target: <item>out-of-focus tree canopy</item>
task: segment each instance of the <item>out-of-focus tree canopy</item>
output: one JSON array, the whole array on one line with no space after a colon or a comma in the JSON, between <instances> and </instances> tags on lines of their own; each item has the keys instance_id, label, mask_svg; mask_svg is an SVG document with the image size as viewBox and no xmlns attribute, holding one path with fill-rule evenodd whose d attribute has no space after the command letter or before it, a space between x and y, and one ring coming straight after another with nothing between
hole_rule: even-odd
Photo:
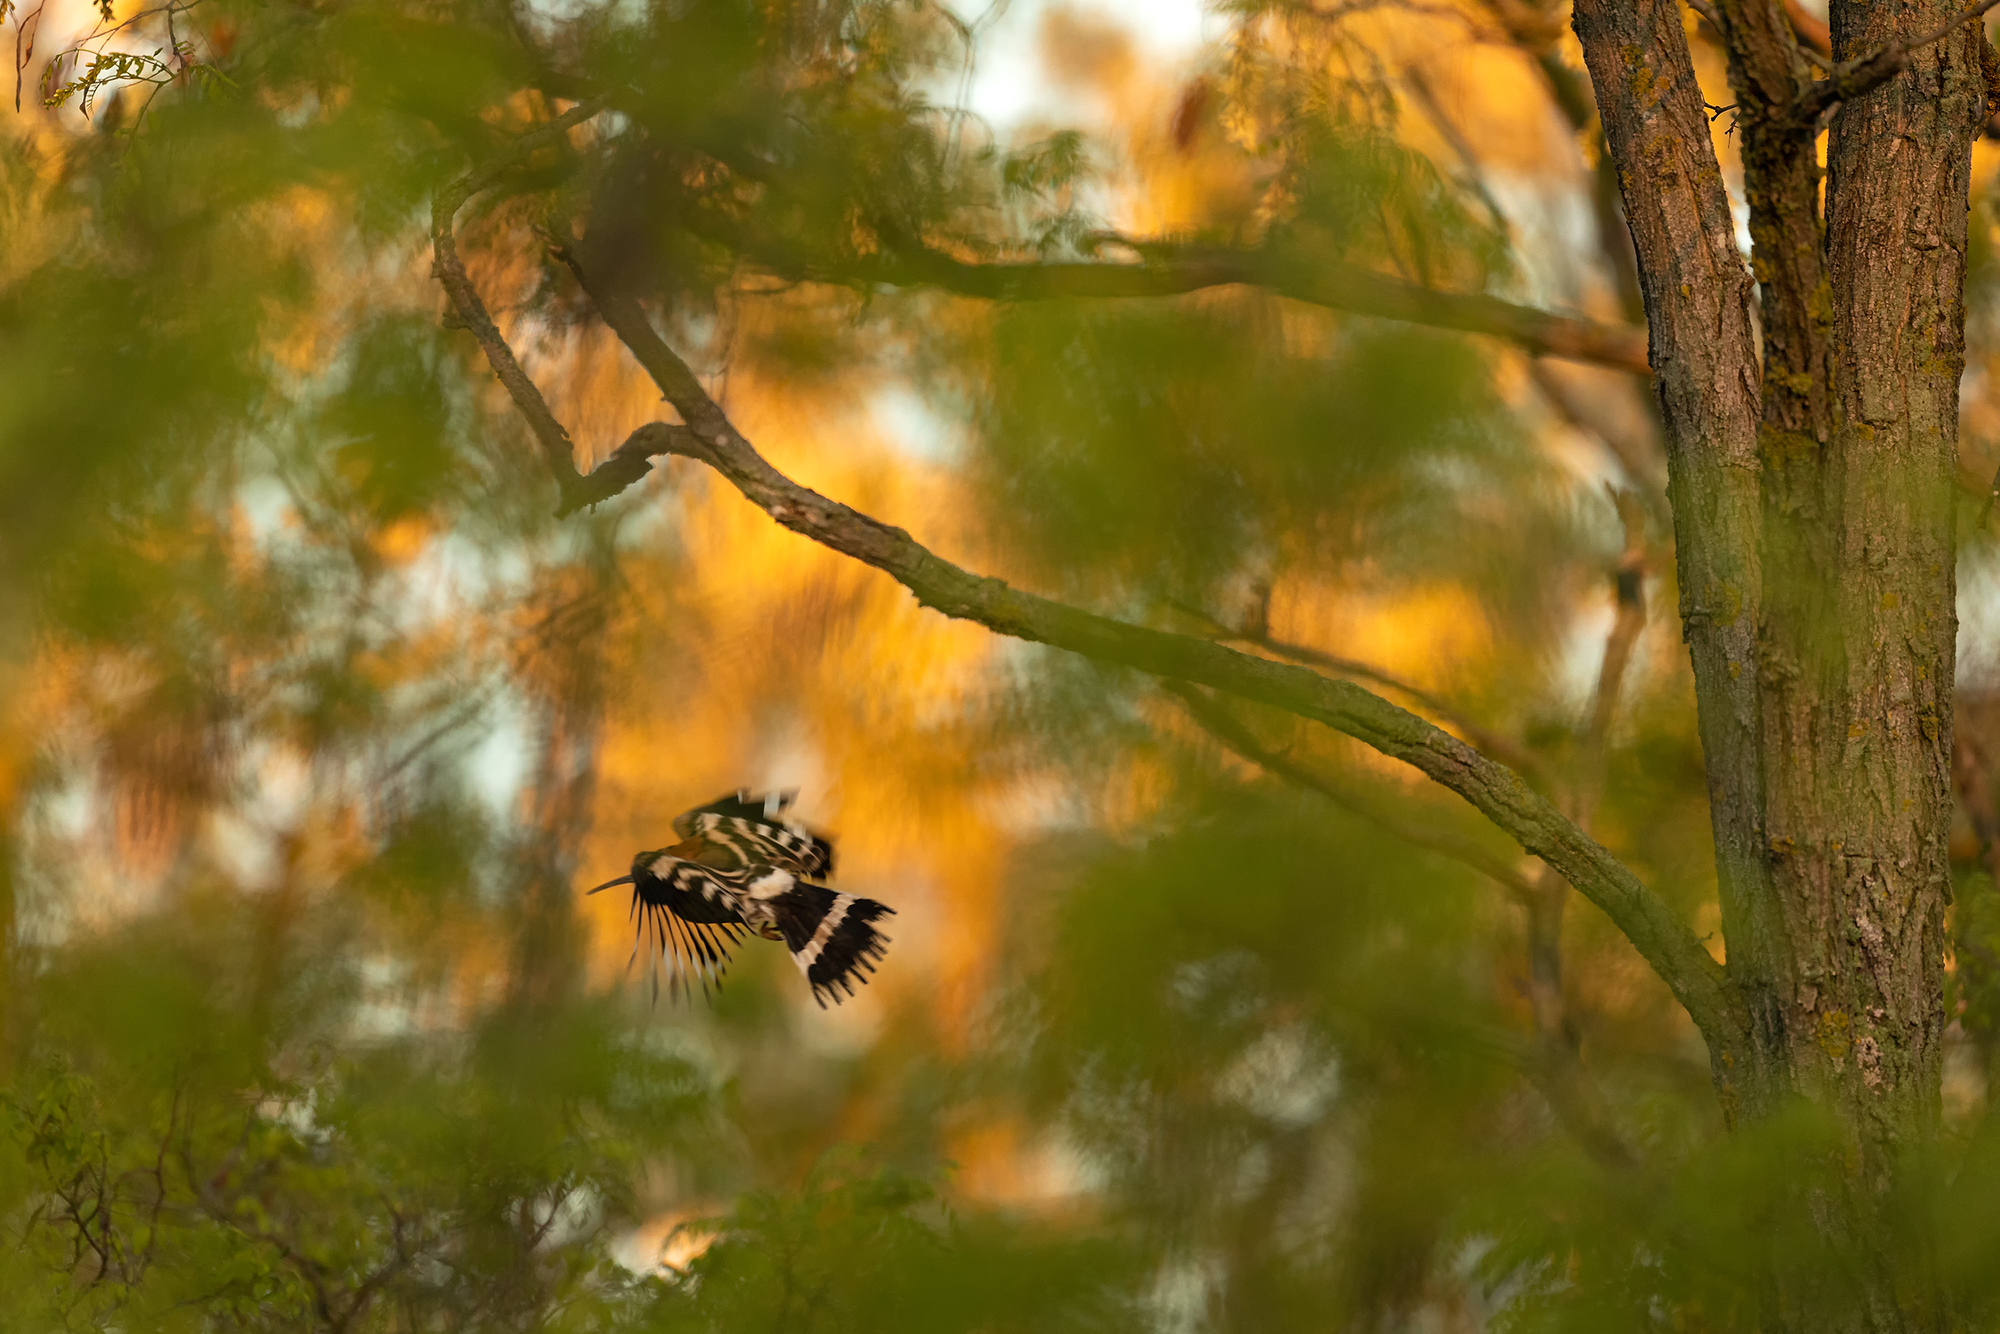
<instances>
[{"instance_id":1,"label":"out-of-focus tree canopy","mask_svg":"<svg viewBox=\"0 0 2000 1334\"><path fill-rule=\"evenodd\" d=\"M941 617L890 577L787 530L681 447L687 427L578 275L638 310L775 468L976 572L1125 623L1358 682L1506 762L1704 937L1718 929L1708 811L1632 261L1564 5L1218 4L1204 44L1169 56L1087 6L970 10L920 1L204 0L0 5L22 72L0 166L0 1324L9 1330L1213 1330L1750 1328L1759 1256L1815 1244L1770 1178L1826 1129L1809 1118L1728 1136L1696 1025L1608 917L1451 793L1318 722ZM799 787L801 814L841 840L841 887L896 906L888 961L855 1001L822 1013L777 947L749 942L713 1000L656 1001L621 901L583 897L695 803L744 785ZM2000 996L2000 901L1979 859L1994 822L1975 700L1960 710L1967 757L1940 1188L1910 1196L1971 1321L1993 1318L1994 1158L1982 1135ZM1966 530L1994 469L1985 156L1976 160ZM1003 78L1043 90L1029 115L983 119L967 95ZM1979 691L1987 624L1969 612L1962 691ZM1720 55L1694 27L1697 68L1726 102ZM495 376L498 342L533 386L528 406ZM1986 537L1974 531L1966 583L1991 590Z\"/></svg>"}]
</instances>

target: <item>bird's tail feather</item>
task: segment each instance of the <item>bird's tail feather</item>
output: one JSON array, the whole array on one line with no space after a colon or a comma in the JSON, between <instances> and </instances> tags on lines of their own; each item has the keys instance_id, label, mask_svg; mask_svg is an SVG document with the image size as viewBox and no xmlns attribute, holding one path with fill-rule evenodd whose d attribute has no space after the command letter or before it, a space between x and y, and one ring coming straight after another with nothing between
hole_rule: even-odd
<instances>
[{"instance_id":1,"label":"bird's tail feather","mask_svg":"<svg viewBox=\"0 0 2000 1334\"><path fill-rule=\"evenodd\" d=\"M834 891L819 885L799 883L770 901L775 921L793 958L813 989L815 999L824 1007L829 997L836 1003L855 994L855 987L866 982L875 962L884 956L889 939L873 924L894 911L880 902Z\"/></svg>"}]
</instances>

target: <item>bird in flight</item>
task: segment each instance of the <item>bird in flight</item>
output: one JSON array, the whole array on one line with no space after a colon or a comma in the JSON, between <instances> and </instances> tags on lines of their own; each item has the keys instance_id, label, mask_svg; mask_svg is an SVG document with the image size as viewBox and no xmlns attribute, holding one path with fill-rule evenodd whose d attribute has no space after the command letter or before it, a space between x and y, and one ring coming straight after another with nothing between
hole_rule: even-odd
<instances>
[{"instance_id":1,"label":"bird in flight","mask_svg":"<svg viewBox=\"0 0 2000 1334\"><path fill-rule=\"evenodd\" d=\"M632 910L637 920L634 960L642 946L668 962L671 990L718 984L745 930L785 945L821 1006L850 997L883 956L888 940L873 924L894 911L878 901L836 892L816 882L832 877L835 851L829 839L785 817L795 792L756 794L744 789L676 816L671 826L681 841L668 848L638 853L629 874L590 889L589 895L625 883L633 886ZM652 986L658 994L657 965Z\"/></svg>"}]
</instances>

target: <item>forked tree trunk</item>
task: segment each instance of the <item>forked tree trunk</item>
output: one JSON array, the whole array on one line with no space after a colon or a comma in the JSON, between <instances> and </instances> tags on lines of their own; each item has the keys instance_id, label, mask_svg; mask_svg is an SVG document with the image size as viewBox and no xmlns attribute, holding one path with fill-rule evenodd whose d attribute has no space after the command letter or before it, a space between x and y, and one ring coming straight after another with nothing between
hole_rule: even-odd
<instances>
[{"instance_id":1,"label":"forked tree trunk","mask_svg":"<svg viewBox=\"0 0 2000 1334\"><path fill-rule=\"evenodd\" d=\"M1911 51L1890 78L1834 104L1799 53L1776 0L1720 0L1754 249L1751 272L1742 264L1676 0L1576 0L1575 14L1641 265L1658 389L1668 432L1683 619L1693 658L1712 803L1729 977L1741 1032L1711 1047L1715 1082L1730 1123L1751 1130L1806 1106L1835 1129L1795 1178L1817 1254L1770 1257L1768 1323L1775 1328L1898 1330L1943 1328L1947 1301L1891 1205L1906 1166L1938 1135L1955 623L1953 495L1971 139L1984 114L1980 25L1971 22ZM1833 0L1836 61L1864 57L1948 26L1958 9L1937 0L1895 5ZM1814 145L1833 105L1823 215Z\"/></svg>"}]
</instances>

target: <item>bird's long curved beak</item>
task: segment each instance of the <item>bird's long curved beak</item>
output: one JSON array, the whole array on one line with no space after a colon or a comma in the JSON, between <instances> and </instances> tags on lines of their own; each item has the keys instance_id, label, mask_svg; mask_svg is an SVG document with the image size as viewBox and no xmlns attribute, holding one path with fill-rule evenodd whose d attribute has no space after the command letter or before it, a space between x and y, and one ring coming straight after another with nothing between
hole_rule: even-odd
<instances>
[{"instance_id":1,"label":"bird's long curved beak","mask_svg":"<svg viewBox=\"0 0 2000 1334\"><path fill-rule=\"evenodd\" d=\"M623 884L633 883L634 877L630 874L614 879L585 892L587 895L596 893L604 889Z\"/></svg>"}]
</instances>

